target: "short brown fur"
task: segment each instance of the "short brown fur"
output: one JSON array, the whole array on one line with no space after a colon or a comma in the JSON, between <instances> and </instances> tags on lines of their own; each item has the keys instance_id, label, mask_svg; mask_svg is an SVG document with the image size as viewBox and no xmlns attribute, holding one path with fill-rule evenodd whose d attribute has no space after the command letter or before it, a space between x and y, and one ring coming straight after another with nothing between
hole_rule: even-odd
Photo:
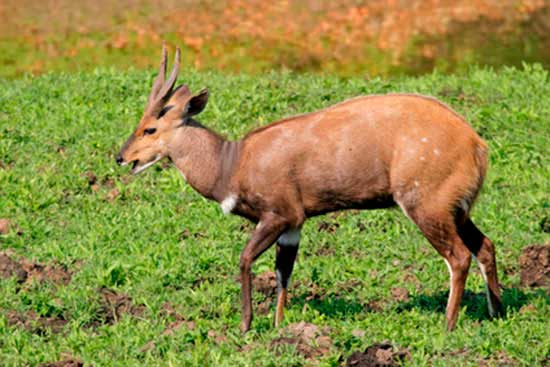
<instances>
[{"instance_id":1,"label":"short brown fur","mask_svg":"<svg viewBox=\"0 0 550 367\"><path fill-rule=\"evenodd\" d=\"M204 196L220 203L225 210L253 221L257 225L241 256L242 331L249 330L252 318L251 285L251 267L256 258L277 241L276 265L279 288L275 321L281 323L289 283L300 239L290 236L298 232L307 218L338 210L383 208L398 205L419 228L428 240L445 259L451 274L451 288L446 315L448 329L454 329L472 255L476 256L487 284L489 306L492 317L503 314L498 285L494 245L471 222L469 212L480 190L487 168L487 145L461 116L434 98L411 94L394 94L358 97L318 111L284 119L253 131L237 142L227 141L192 118L205 107L208 93L204 91L194 97L188 90L161 87L156 83L149 100L157 106L148 108L136 130L124 146L117 160L119 164L134 162L134 172L138 172L165 156L170 158L191 186ZM166 91L167 95L154 95L155 90ZM157 104L162 100L167 102L161 107ZM160 107L166 112L159 116ZM292 238L290 245L285 237Z\"/></svg>"}]
</instances>

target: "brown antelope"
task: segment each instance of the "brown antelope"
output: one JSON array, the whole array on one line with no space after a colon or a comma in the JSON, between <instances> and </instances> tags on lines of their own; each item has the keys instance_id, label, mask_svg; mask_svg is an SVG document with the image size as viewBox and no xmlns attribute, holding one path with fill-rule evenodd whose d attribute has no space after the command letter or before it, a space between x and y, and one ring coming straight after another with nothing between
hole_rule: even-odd
<instances>
[{"instance_id":1,"label":"brown antelope","mask_svg":"<svg viewBox=\"0 0 550 367\"><path fill-rule=\"evenodd\" d=\"M122 148L116 160L119 165L133 164L132 173L136 174L165 157L171 159L188 183L203 196L219 203L224 213L234 213L257 224L240 258L240 276L242 291L242 332L249 330L252 318L251 283L251 267L253 262L273 244L277 242L275 263L278 287L275 326L281 322L291 273L295 262L302 226L307 218L343 209L376 209L398 205L417 226L445 261L450 273L450 292L446 312L448 330L455 327L472 255L477 259L486 285L490 316L503 315L493 243L470 221L469 212L481 188L487 167L487 145L464 119L445 105L433 98L410 94L373 95L353 98L322 110L284 119L252 131L239 141L228 141L193 118L205 108L209 93L206 89L193 96L185 84L174 89L180 61L180 52L177 48L173 70L165 82L167 48L163 47L159 74L154 82L144 114L137 127Z\"/></svg>"}]
</instances>

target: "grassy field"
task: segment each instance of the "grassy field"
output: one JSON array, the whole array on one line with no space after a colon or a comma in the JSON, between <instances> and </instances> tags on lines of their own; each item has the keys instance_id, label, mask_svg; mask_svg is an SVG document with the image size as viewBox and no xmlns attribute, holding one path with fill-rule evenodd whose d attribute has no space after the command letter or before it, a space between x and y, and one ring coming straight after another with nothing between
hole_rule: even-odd
<instances>
[{"instance_id":1,"label":"grassy field","mask_svg":"<svg viewBox=\"0 0 550 367\"><path fill-rule=\"evenodd\" d=\"M444 331L444 310L448 288L448 273L443 260L401 212L396 209L325 216L306 223L283 328L274 329L269 286L254 292L255 308L269 311L255 316L251 332L242 337L239 331L240 289L237 281L239 254L252 227L237 217L223 216L219 206L198 196L168 163L161 163L135 178L114 163L114 156L140 118L153 76L152 72L102 70L78 74L49 74L0 82L0 217L11 221L0 240L1 259L0 276L0 366L24 366L73 358L95 366L172 365L235 366L340 365L354 352L383 340L411 353L405 364L445 366L512 365L536 366L549 363L550 335L549 287L521 287L518 259L524 246L549 243L550 209L549 189L550 76L541 66L526 65L521 70L506 68L499 71L473 69L462 76L427 75L419 78L385 79L344 78L275 73L258 76L236 76L192 71L180 76L195 90L208 85L212 97L200 121L235 140L247 131L288 115L314 110L356 95L402 91L435 95L463 114L489 143L491 168L472 218L495 241L507 319L488 321L483 281L477 268L472 267L457 329L453 334ZM285 344L285 337L300 320L326 337L298 347ZM254 272L269 280L275 257L272 248L254 265Z\"/></svg>"}]
</instances>

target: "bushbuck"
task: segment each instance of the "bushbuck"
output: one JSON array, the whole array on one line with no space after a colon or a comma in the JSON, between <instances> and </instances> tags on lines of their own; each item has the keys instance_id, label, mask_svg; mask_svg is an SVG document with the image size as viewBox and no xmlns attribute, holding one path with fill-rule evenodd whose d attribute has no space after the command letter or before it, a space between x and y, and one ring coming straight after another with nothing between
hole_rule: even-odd
<instances>
[{"instance_id":1,"label":"bushbuck","mask_svg":"<svg viewBox=\"0 0 550 367\"><path fill-rule=\"evenodd\" d=\"M160 70L153 84L145 111L137 127L123 146L116 159L119 165L133 164L132 173L137 174L166 156L172 161L189 184L203 196L219 203L223 212L236 214L253 222L256 226L240 257L240 276L242 296L242 312L241 331L248 331L252 321L251 280L251 265L262 253L276 243L275 267L278 287L274 325L281 323L290 278L298 250L301 228L307 218L338 210L387 208L397 205L416 225L445 261L450 273L450 292L446 311L447 329L455 328L472 256L477 259L486 285L490 316L503 315L498 283L494 245L474 224L468 214L481 188L487 168L487 145L461 116L434 98L412 94L373 95L357 97L318 111L283 119L250 132L239 141L228 141L193 118L205 108L209 95L206 89L193 96L186 84L174 88L180 63L180 50L177 48L173 70L166 81L167 50L163 45Z\"/></svg>"}]
</instances>

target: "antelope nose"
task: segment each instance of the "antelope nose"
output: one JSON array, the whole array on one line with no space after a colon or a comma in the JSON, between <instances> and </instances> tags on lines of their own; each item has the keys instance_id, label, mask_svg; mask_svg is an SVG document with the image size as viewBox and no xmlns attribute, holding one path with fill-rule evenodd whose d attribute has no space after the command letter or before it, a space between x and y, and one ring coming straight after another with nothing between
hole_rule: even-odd
<instances>
[{"instance_id":1,"label":"antelope nose","mask_svg":"<svg viewBox=\"0 0 550 367\"><path fill-rule=\"evenodd\" d=\"M121 155L119 154L116 158L116 162L119 166L120 165L123 163L123 159Z\"/></svg>"}]
</instances>

